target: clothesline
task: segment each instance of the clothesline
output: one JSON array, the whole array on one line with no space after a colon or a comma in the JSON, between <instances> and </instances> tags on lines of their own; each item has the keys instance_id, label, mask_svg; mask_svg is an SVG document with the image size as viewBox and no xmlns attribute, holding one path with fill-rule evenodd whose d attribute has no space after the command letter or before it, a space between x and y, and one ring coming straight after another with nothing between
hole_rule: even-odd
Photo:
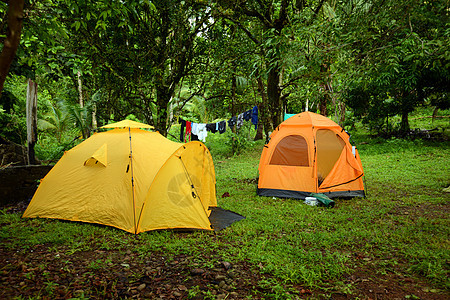
<instances>
[{"instance_id":1,"label":"clothesline","mask_svg":"<svg viewBox=\"0 0 450 300\"><path fill-rule=\"evenodd\" d=\"M193 140L199 140L205 142L208 132L214 133L218 132L222 135L226 130L228 122L228 128L233 129L235 125L238 130L244 123L244 121L251 121L255 128L256 129L258 122L258 109L256 105L253 108L230 118L228 121L222 121L214 123L198 123L187 121L179 117L179 121L181 125L180 137L180 141L187 142Z\"/></svg>"}]
</instances>

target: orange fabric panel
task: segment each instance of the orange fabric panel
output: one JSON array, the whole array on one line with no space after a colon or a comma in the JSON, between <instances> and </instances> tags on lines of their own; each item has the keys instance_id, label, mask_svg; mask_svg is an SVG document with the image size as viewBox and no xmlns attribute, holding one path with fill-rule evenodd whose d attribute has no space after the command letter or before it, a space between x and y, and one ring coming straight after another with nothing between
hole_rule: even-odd
<instances>
[{"instance_id":1,"label":"orange fabric panel","mask_svg":"<svg viewBox=\"0 0 450 300\"><path fill-rule=\"evenodd\" d=\"M354 180L359 177L363 174L362 169L359 165L348 146L344 148L338 161L332 170L322 183L320 188L330 188L334 186L340 185Z\"/></svg>"},{"instance_id":2,"label":"orange fabric panel","mask_svg":"<svg viewBox=\"0 0 450 300\"><path fill-rule=\"evenodd\" d=\"M348 183L337 186L330 188L320 188L319 186L318 193L332 192L347 191L364 190L364 186L362 177L359 177L359 178L355 180Z\"/></svg>"},{"instance_id":3,"label":"orange fabric panel","mask_svg":"<svg viewBox=\"0 0 450 300\"><path fill-rule=\"evenodd\" d=\"M258 187L260 188L275 189L281 189L298 191L315 192L315 181L313 177L313 168L311 167L279 166L281 165L266 165L264 171L260 175Z\"/></svg>"}]
</instances>

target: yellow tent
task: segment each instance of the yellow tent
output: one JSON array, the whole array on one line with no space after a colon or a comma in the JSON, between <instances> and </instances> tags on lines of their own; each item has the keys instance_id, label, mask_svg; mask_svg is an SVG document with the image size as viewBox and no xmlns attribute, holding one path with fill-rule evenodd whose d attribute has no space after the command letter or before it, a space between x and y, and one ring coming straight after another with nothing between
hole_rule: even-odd
<instances>
[{"instance_id":1,"label":"yellow tent","mask_svg":"<svg viewBox=\"0 0 450 300\"><path fill-rule=\"evenodd\" d=\"M263 149L259 165L258 195L303 199L313 193L323 193L330 197L364 197L363 170L362 164L356 147L352 146L349 141L349 135L337 124L324 116L310 112L304 112L293 116L281 123L270 136L270 141Z\"/></svg>"},{"instance_id":2,"label":"yellow tent","mask_svg":"<svg viewBox=\"0 0 450 300\"><path fill-rule=\"evenodd\" d=\"M116 227L132 233L138 233L150 230L174 228L186 228L211 230L210 209L217 206L215 191L215 174L212 158L206 146L200 142L196 141L185 144L170 141L158 133L143 130L138 128L151 128L148 125L130 121L124 121L103 127L115 129L95 134L67 152L63 156L41 182L23 217L38 217L97 223Z\"/></svg>"}]
</instances>

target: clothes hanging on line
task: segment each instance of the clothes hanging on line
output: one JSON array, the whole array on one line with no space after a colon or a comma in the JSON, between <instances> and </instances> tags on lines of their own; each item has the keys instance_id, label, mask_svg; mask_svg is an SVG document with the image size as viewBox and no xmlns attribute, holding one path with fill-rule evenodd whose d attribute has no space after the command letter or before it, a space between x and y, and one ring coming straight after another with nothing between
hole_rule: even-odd
<instances>
[{"instance_id":1,"label":"clothes hanging on line","mask_svg":"<svg viewBox=\"0 0 450 300\"><path fill-rule=\"evenodd\" d=\"M252 114L252 110L251 109L243 113L243 117L245 121L249 121L251 118Z\"/></svg>"},{"instance_id":2,"label":"clothes hanging on line","mask_svg":"<svg viewBox=\"0 0 450 300\"><path fill-rule=\"evenodd\" d=\"M226 121L221 121L217 123L218 125L218 130L220 134L223 134L226 130Z\"/></svg>"},{"instance_id":3,"label":"clothes hanging on line","mask_svg":"<svg viewBox=\"0 0 450 300\"><path fill-rule=\"evenodd\" d=\"M238 117L235 116L231 117L228 121L228 127L232 129L233 130L234 125L235 127L237 120L237 118Z\"/></svg>"},{"instance_id":4,"label":"clothes hanging on line","mask_svg":"<svg viewBox=\"0 0 450 300\"><path fill-rule=\"evenodd\" d=\"M179 121L181 125L180 137L180 141L183 142L184 142L185 138L185 133L186 121L180 118L179 117Z\"/></svg>"},{"instance_id":5,"label":"clothes hanging on line","mask_svg":"<svg viewBox=\"0 0 450 300\"><path fill-rule=\"evenodd\" d=\"M237 130L241 128L243 126L244 120L244 113L242 113L237 116L236 126Z\"/></svg>"},{"instance_id":6,"label":"clothes hanging on line","mask_svg":"<svg viewBox=\"0 0 450 300\"><path fill-rule=\"evenodd\" d=\"M208 123L207 125L206 123L206 127L207 131L211 131L209 132L213 133L217 132L218 128L217 130L218 123Z\"/></svg>"},{"instance_id":7,"label":"clothes hanging on line","mask_svg":"<svg viewBox=\"0 0 450 300\"><path fill-rule=\"evenodd\" d=\"M198 128L197 130L198 123L196 123L192 122L191 125L191 134L193 134L197 135L198 133Z\"/></svg>"},{"instance_id":8,"label":"clothes hanging on line","mask_svg":"<svg viewBox=\"0 0 450 300\"><path fill-rule=\"evenodd\" d=\"M240 114L236 116L231 117L228 121L222 121L214 123L196 123L184 120L180 116L178 119L181 126L180 137L180 141L185 142L196 140L200 140L205 142L208 132L215 133L218 131L221 135L226 132L227 122L229 128L233 129L235 125L238 130L244 123L244 121L250 121L255 125L255 129L257 129L258 119L258 109L256 105L253 108Z\"/></svg>"},{"instance_id":9,"label":"clothes hanging on line","mask_svg":"<svg viewBox=\"0 0 450 300\"><path fill-rule=\"evenodd\" d=\"M205 142L206 140L207 135L206 124L204 123L192 123L192 134L196 135L200 141Z\"/></svg>"},{"instance_id":10,"label":"clothes hanging on line","mask_svg":"<svg viewBox=\"0 0 450 300\"><path fill-rule=\"evenodd\" d=\"M252 110L251 118L252 124L256 125L255 126L255 130L257 128L258 120L258 107L256 106L254 106Z\"/></svg>"},{"instance_id":11,"label":"clothes hanging on line","mask_svg":"<svg viewBox=\"0 0 450 300\"><path fill-rule=\"evenodd\" d=\"M184 142L187 142L191 140L191 132L192 128L191 127L191 123L190 121L186 121L186 129L185 138Z\"/></svg>"}]
</instances>

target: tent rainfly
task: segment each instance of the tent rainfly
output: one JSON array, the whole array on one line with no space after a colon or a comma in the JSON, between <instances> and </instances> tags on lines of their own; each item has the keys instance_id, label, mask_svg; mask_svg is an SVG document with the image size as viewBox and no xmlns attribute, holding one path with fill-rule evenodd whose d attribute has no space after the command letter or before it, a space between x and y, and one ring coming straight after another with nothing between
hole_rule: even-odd
<instances>
[{"instance_id":1,"label":"tent rainfly","mask_svg":"<svg viewBox=\"0 0 450 300\"><path fill-rule=\"evenodd\" d=\"M67 152L63 156L41 182L23 216L31 218L37 217L96 223L115 227L131 233L138 233L151 230L164 229L198 229L211 230L228 226L223 222L241 220L243 216L217 208L215 189L215 173L212 158L207 148L203 143L196 141L184 144L170 141L158 133L139 129L153 126L127 120L102 127L115 129L95 134ZM224 221L219 223L209 220L219 213Z\"/></svg>"},{"instance_id":2,"label":"tent rainfly","mask_svg":"<svg viewBox=\"0 0 450 300\"><path fill-rule=\"evenodd\" d=\"M270 196L303 199L313 193L322 193L331 198L342 197L365 197L362 175L364 175L360 157L356 148L350 144L348 134L337 124L324 116L310 112L304 112L293 116L281 123L271 135L269 143L264 146L259 165L259 176L257 194L261 196Z\"/></svg>"}]
</instances>

